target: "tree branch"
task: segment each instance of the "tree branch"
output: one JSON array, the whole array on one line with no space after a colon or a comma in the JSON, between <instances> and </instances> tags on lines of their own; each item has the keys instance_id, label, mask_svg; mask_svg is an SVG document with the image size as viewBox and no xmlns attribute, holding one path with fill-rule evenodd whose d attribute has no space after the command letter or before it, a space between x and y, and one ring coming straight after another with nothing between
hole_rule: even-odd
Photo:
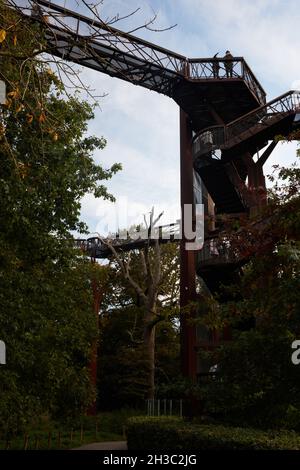
<instances>
[{"instance_id":1,"label":"tree branch","mask_svg":"<svg viewBox=\"0 0 300 470\"><path fill-rule=\"evenodd\" d=\"M121 258L112 244L100 237L100 241L104 244L110 249L122 271L124 276L129 282L134 289L137 293L143 302L147 302L147 297L144 292L140 285L136 282L135 282L130 273L130 253L129 255L129 259L127 263L124 263L124 262Z\"/></svg>"}]
</instances>

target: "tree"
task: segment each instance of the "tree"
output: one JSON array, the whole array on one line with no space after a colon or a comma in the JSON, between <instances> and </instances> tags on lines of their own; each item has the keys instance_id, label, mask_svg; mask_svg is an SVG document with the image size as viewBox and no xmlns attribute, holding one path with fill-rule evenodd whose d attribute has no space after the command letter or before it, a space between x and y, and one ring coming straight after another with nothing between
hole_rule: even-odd
<instances>
[{"instance_id":1,"label":"tree","mask_svg":"<svg viewBox=\"0 0 300 470\"><path fill-rule=\"evenodd\" d=\"M100 348L98 373L99 408L104 409L118 408L124 406L134 406L143 407L148 390L148 370L142 338L143 328L143 310L132 303L121 308L113 308L102 313L100 321ZM165 398L172 389L171 399L175 397L173 384L178 378L178 371L180 367L180 347L178 321L177 316L174 311L174 317L169 316L167 320L160 321L156 326L155 357L155 386L156 396Z\"/></svg>"},{"instance_id":2,"label":"tree","mask_svg":"<svg viewBox=\"0 0 300 470\"><path fill-rule=\"evenodd\" d=\"M149 238L144 248L123 255L117 252L113 244L107 243L112 252L114 261L113 287L109 296L109 304L114 305L114 309L120 313L124 312L134 318L131 329L127 329L127 341L132 344L132 349L137 351L135 345L139 345L139 350L147 364L147 398L154 398L155 390L155 349L156 327L161 322L169 321L178 311L179 279L179 266L178 249L176 245L169 244L162 247L157 239L153 247L151 247ZM158 219L154 220L154 211L152 210L149 223L146 230L150 233Z\"/></svg>"},{"instance_id":3,"label":"tree","mask_svg":"<svg viewBox=\"0 0 300 470\"><path fill-rule=\"evenodd\" d=\"M102 184L121 168L117 164L106 170L93 162L93 152L104 147L105 139L86 136L88 121L93 118L93 109L75 95L66 99L64 85L44 61L37 56L43 39L38 27L20 22L20 18L0 1L0 53L1 63L0 78L5 81L7 88L7 102L1 109L0 122L0 302L1 307L0 324L1 338L7 344L7 365L0 369L1 396L0 413L1 423L12 431L38 413L47 412L60 417L84 411L94 396L89 377L89 365L92 349L97 333L91 288L95 273L91 266L75 249L71 230L83 231L87 228L80 221L80 199L88 192L93 192L96 197L113 198Z\"/></svg>"},{"instance_id":4,"label":"tree","mask_svg":"<svg viewBox=\"0 0 300 470\"><path fill-rule=\"evenodd\" d=\"M259 223L259 230L253 230L253 223L245 225L238 233L236 247L245 241L242 251L246 248L252 252L249 263L244 267L241 283L230 287L232 300L223 304L214 305L217 319L220 325L231 325L234 340L228 344L223 344L214 354L214 363L218 362L218 373L210 383L205 393L207 409L228 420L264 426L287 426L299 428L300 424L299 369L291 362L292 342L300 336L300 304L299 289L300 267L300 200L299 196L300 182L300 167L296 164L288 168L276 167L277 182L269 194L269 205L264 216L264 223ZM240 326L250 319L253 319L251 328L241 331Z\"/></svg>"}]
</instances>

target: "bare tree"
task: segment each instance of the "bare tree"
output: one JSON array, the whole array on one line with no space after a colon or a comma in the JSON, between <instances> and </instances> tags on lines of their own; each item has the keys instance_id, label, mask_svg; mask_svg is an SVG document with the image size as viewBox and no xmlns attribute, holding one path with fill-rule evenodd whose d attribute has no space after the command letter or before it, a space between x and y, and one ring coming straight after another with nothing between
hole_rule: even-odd
<instances>
[{"instance_id":1,"label":"bare tree","mask_svg":"<svg viewBox=\"0 0 300 470\"><path fill-rule=\"evenodd\" d=\"M155 331L157 323L163 320L164 316L160 312L158 306L160 302L158 298L160 287L162 281L161 258L161 248L158 237L156 238L152 247L150 246L151 236L156 224L162 216L162 213L154 219L154 207L150 212L149 223L144 216L144 220L148 234L148 237L144 248L140 249L139 255L140 259L139 279L136 279L131 270L131 253L129 252L126 261L111 242L106 239L100 239L111 251L116 262L120 268L125 280L127 280L130 285L134 290L139 300L139 305L144 309L143 322L143 342L145 349L146 356L149 367L148 384L148 398L154 398L155 388Z\"/></svg>"}]
</instances>

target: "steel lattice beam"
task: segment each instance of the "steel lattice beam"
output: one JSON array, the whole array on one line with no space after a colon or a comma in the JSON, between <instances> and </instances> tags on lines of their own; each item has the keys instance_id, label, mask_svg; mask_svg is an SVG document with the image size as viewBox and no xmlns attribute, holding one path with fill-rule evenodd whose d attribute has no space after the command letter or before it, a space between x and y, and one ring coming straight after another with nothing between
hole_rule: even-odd
<instances>
[{"instance_id":1,"label":"steel lattice beam","mask_svg":"<svg viewBox=\"0 0 300 470\"><path fill-rule=\"evenodd\" d=\"M232 64L232 77L228 78L225 73L224 60L208 58L190 59L110 26L104 22L87 17L46 0L35 0L35 4L39 5L40 11L39 15L32 13L32 9L24 6L24 2L19 0L7 0L9 5L31 21L38 22L43 26L47 43L47 52L59 57L81 65L130 82L174 98L174 90L178 84L187 81L196 83L200 81L211 81L216 79L214 72L215 63L218 63L219 71L218 81L242 80L256 99L259 104L265 104L265 92L249 67L242 57L234 57Z\"/></svg>"}]
</instances>

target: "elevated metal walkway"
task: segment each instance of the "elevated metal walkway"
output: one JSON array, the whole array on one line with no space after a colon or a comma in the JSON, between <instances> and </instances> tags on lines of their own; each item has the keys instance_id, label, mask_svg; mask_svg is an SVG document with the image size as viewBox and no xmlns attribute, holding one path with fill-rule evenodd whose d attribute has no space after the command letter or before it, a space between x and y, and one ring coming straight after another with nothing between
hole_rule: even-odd
<instances>
[{"instance_id":1,"label":"elevated metal walkway","mask_svg":"<svg viewBox=\"0 0 300 470\"><path fill-rule=\"evenodd\" d=\"M195 132L206 126L216 124L213 108L224 122L228 122L265 103L265 92L243 57L234 57L229 65L223 58L210 58L190 59L110 26L103 22L87 17L46 0L34 0L40 9L33 11L31 7L25 5L23 0L7 0L12 7L28 20L41 24L47 44L46 52L63 59L101 72L163 94L173 98L190 117Z\"/></svg>"},{"instance_id":2,"label":"elevated metal walkway","mask_svg":"<svg viewBox=\"0 0 300 470\"><path fill-rule=\"evenodd\" d=\"M200 176L215 203L218 213L232 213L247 212L253 204L253 195L246 184L245 181L255 163L250 159L251 166L247 166L243 157L247 153L249 165L249 156L264 147L270 139L274 141L277 135L286 136L300 126L300 91L290 91L227 125L210 127L203 130L194 137L193 146L194 167ZM218 149L220 154L218 160L214 155ZM259 162L262 168L263 163ZM263 180L260 185L263 187Z\"/></svg>"},{"instance_id":3,"label":"elevated metal walkway","mask_svg":"<svg viewBox=\"0 0 300 470\"><path fill-rule=\"evenodd\" d=\"M256 151L264 146L268 140L273 140L276 135L281 135L285 136L293 130L293 128L299 125L300 121L295 122L295 118L298 113L300 118L300 92L292 90L276 98L268 103L225 125L220 126L208 127L200 132L194 137L193 146L193 154L195 159L217 149L234 155L243 152L246 148L250 153L253 148Z\"/></svg>"},{"instance_id":4,"label":"elevated metal walkway","mask_svg":"<svg viewBox=\"0 0 300 470\"><path fill-rule=\"evenodd\" d=\"M80 249L89 256L98 259L104 259L112 257L112 252L108 245L112 245L116 252L127 252L155 245L155 243L164 244L172 242L179 242L180 238L180 222L170 224L156 227L151 230L146 229L132 233L118 233L105 239L102 239L98 236L90 237L86 239L75 239L75 246Z\"/></svg>"}]
</instances>

